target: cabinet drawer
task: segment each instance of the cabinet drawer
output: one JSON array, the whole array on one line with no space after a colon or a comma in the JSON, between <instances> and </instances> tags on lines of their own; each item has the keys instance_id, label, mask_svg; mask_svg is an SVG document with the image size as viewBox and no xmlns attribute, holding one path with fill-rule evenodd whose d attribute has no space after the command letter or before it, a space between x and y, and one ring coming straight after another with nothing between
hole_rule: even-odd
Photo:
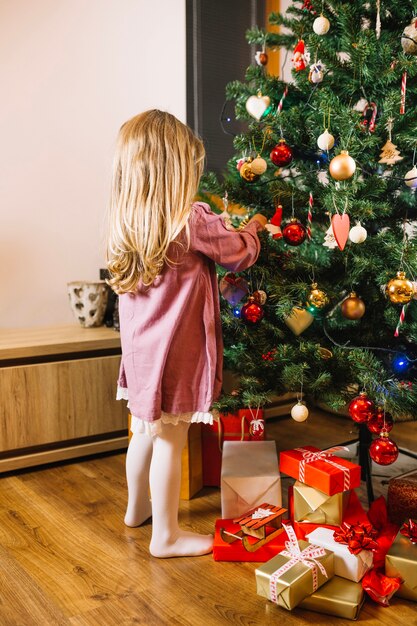
<instances>
[{"instance_id":1,"label":"cabinet drawer","mask_svg":"<svg viewBox=\"0 0 417 626\"><path fill-rule=\"evenodd\" d=\"M115 401L117 378L121 356L117 355L12 367L0 368L0 452L48 444L124 430L127 426L127 415L125 403Z\"/></svg>"}]
</instances>

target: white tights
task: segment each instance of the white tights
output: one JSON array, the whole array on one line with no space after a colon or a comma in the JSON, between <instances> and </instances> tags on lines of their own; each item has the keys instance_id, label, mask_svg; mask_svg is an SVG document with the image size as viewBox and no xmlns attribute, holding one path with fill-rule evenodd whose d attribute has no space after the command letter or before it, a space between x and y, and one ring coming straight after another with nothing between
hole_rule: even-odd
<instances>
[{"instance_id":1,"label":"white tights","mask_svg":"<svg viewBox=\"0 0 417 626\"><path fill-rule=\"evenodd\" d=\"M181 530L178 525L178 515L181 475L181 456L186 440L189 427L189 423L181 421L177 424L162 424L162 432L153 438L145 434L134 433L129 444L126 460L126 471L128 487L128 503L124 524L133 527L141 524L152 515L152 537L149 550L153 556L162 558L178 556L195 556L209 553L212 549L213 539L212 535L202 535ZM150 485L151 502L149 502L148 491Z\"/></svg>"}]
</instances>

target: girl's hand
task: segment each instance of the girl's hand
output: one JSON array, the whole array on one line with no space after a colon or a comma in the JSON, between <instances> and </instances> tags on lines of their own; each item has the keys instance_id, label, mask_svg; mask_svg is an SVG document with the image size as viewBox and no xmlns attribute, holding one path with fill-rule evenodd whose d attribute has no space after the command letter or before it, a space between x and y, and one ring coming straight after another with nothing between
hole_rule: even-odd
<instances>
[{"instance_id":1,"label":"girl's hand","mask_svg":"<svg viewBox=\"0 0 417 626\"><path fill-rule=\"evenodd\" d=\"M263 215L259 213L257 213L249 220L248 224L253 223L251 222L256 221L264 228L267 223L267 218Z\"/></svg>"}]
</instances>

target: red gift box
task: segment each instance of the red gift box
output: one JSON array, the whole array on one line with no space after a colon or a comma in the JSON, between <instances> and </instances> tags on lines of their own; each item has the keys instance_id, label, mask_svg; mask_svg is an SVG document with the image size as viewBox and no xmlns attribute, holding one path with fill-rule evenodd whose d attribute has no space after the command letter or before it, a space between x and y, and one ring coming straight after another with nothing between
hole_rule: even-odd
<instances>
[{"instance_id":1,"label":"red gift box","mask_svg":"<svg viewBox=\"0 0 417 626\"><path fill-rule=\"evenodd\" d=\"M241 409L236 413L220 414L218 423L216 420L212 425L204 425L202 429L202 452L203 474L203 486L220 486L220 479L223 441L247 441L253 439L259 440L264 438L264 428L260 434L261 426L258 422L263 421L264 410L256 409Z\"/></svg>"},{"instance_id":2,"label":"red gift box","mask_svg":"<svg viewBox=\"0 0 417 626\"><path fill-rule=\"evenodd\" d=\"M269 560L285 548L285 542L288 538L284 531L263 546L252 552L245 549L242 543L239 539L232 543L228 543L224 542L220 535L220 528L234 534L242 528L230 519L220 519L216 521L213 549L213 557L215 561L253 562L263 563ZM258 540L249 536L249 542L254 543ZM273 532L274 528L266 530Z\"/></svg>"},{"instance_id":3,"label":"red gift box","mask_svg":"<svg viewBox=\"0 0 417 626\"><path fill-rule=\"evenodd\" d=\"M342 458L337 457L330 453L340 448L336 447L326 451L322 451L312 446L306 446L302 448L298 448L286 451L280 453L280 471L296 479L329 495L333 495L340 492L354 489L360 485L361 477L361 467Z\"/></svg>"}]
</instances>

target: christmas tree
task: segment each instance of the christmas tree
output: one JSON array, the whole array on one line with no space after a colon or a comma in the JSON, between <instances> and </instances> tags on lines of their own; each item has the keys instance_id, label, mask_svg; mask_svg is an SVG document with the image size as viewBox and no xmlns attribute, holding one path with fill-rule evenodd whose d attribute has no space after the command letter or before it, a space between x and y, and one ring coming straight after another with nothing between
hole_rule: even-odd
<instances>
[{"instance_id":1,"label":"christmas tree","mask_svg":"<svg viewBox=\"0 0 417 626\"><path fill-rule=\"evenodd\" d=\"M226 367L239 375L239 383L234 393L222 397L218 407L225 411L265 405L273 395L288 392L303 393L306 403L319 402L339 411L362 391L396 420L412 420L417 414L416 364L417 360L417 305L415 301L417 266L416 210L417 86L417 1L395 2L294 1L285 15L270 14L270 25L286 28L284 32L268 32L257 27L248 32L247 40L260 48L246 74L246 81L228 84L226 98L234 103L236 119L247 121L247 131L233 138L237 157L229 162L222 181L209 173L203 180L203 197L213 193L226 199L224 213L236 228L243 216L263 212L271 221L262 237L262 249L257 264L237 277L219 268ZM292 82L287 84L266 70L269 49L289 49L292 61ZM231 210L230 205L240 206L240 215Z\"/></svg>"}]
</instances>

